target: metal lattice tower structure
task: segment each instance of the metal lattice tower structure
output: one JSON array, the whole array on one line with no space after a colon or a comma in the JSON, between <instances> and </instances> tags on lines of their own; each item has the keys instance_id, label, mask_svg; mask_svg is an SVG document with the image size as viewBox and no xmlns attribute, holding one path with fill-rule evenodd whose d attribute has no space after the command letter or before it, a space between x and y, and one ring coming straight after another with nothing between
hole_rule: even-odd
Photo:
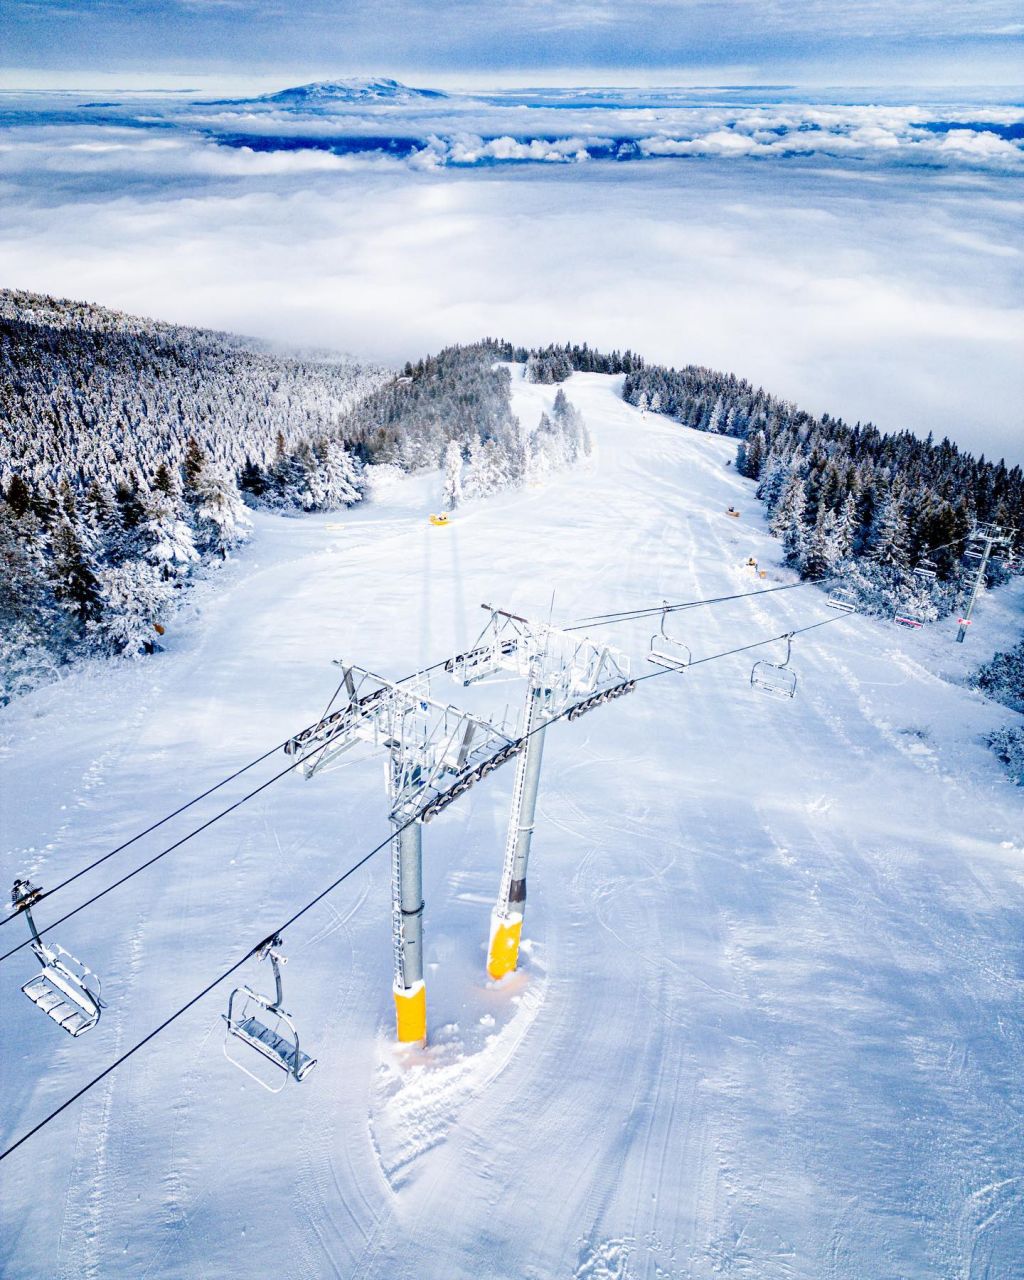
<instances>
[{"instance_id":1,"label":"metal lattice tower structure","mask_svg":"<svg viewBox=\"0 0 1024 1280\"><path fill-rule=\"evenodd\" d=\"M993 523L976 525L969 537L969 544L964 556L978 561L978 566L965 610L959 620L959 627L955 642L963 643L971 622L971 616L978 597L983 587L988 565L995 552L1008 552L1012 549L1013 531L1006 531Z\"/></svg>"},{"instance_id":2,"label":"metal lattice tower structure","mask_svg":"<svg viewBox=\"0 0 1024 1280\"><path fill-rule=\"evenodd\" d=\"M526 902L527 871L533 832L546 726L560 715L572 720L599 705L630 692L636 686L629 674L629 660L619 651L565 631L486 605L492 617L472 649L451 659L445 668L464 685L508 676L526 679L526 692L519 729L520 753L517 764L499 892L491 916L487 972L497 980L516 969Z\"/></svg>"},{"instance_id":3,"label":"metal lattice tower structure","mask_svg":"<svg viewBox=\"0 0 1024 1280\"><path fill-rule=\"evenodd\" d=\"M425 674L397 684L360 668L340 663L348 703L285 744L286 754L303 754L302 770L308 779L326 770L357 744L368 744L388 752L388 812L394 828L392 843L392 926L397 1034L401 1042L420 1042L426 1039L426 998L423 971L422 825L489 773L521 752L522 742L489 721L431 698Z\"/></svg>"}]
</instances>

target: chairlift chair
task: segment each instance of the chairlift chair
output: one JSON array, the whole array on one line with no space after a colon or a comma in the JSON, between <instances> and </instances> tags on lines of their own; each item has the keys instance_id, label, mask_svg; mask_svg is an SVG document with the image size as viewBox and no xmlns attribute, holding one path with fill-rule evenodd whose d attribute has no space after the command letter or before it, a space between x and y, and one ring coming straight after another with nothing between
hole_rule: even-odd
<instances>
[{"instance_id":1,"label":"chairlift chair","mask_svg":"<svg viewBox=\"0 0 1024 1280\"><path fill-rule=\"evenodd\" d=\"M226 1058L267 1091L277 1093L283 1089L288 1075L300 1083L316 1064L316 1060L300 1048L298 1033L291 1017L282 1007L283 993L280 966L287 961L279 952L283 940L276 935L264 942L253 954L259 959L270 958L275 982L275 996L270 997L245 986L233 990L229 998L227 1013L223 1015L226 1027L223 1049ZM285 1074L276 1088L249 1069L247 1065L228 1050L234 1038L247 1045Z\"/></svg>"},{"instance_id":2,"label":"chairlift chair","mask_svg":"<svg viewBox=\"0 0 1024 1280\"><path fill-rule=\"evenodd\" d=\"M649 662L667 669L680 671L689 666L692 660L691 651L683 642L670 635L665 628L668 611L667 603L662 612L659 632L652 636L648 657Z\"/></svg>"},{"instance_id":3,"label":"chairlift chair","mask_svg":"<svg viewBox=\"0 0 1024 1280\"><path fill-rule=\"evenodd\" d=\"M776 697L794 698L797 686L797 674L788 668L791 657L793 633L789 633L785 638L787 645L786 658L780 663L772 663L766 660L759 661L752 667L750 679L751 686Z\"/></svg>"},{"instance_id":4,"label":"chairlift chair","mask_svg":"<svg viewBox=\"0 0 1024 1280\"><path fill-rule=\"evenodd\" d=\"M847 613L855 612L857 607L856 599L851 589L839 587L832 591L827 598L826 602L828 606L840 612Z\"/></svg>"},{"instance_id":5,"label":"chairlift chair","mask_svg":"<svg viewBox=\"0 0 1024 1280\"><path fill-rule=\"evenodd\" d=\"M31 948L44 968L21 988L24 994L53 1021L64 1030L76 1038L96 1025L105 1006L101 998L101 983L97 975L60 945L43 941L34 922L31 909L42 897L42 889L25 880L14 881L11 895L14 912L25 914L32 939Z\"/></svg>"},{"instance_id":6,"label":"chairlift chair","mask_svg":"<svg viewBox=\"0 0 1024 1280\"><path fill-rule=\"evenodd\" d=\"M938 567L935 562L927 558L922 558L915 566L913 571L915 575L931 583L937 579L938 571Z\"/></svg>"},{"instance_id":7,"label":"chairlift chair","mask_svg":"<svg viewBox=\"0 0 1024 1280\"><path fill-rule=\"evenodd\" d=\"M923 625L923 621L910 612L904 611L897 611L894 616L893 623L912 629L920 629Z\"/></svg>"}]
</instances>

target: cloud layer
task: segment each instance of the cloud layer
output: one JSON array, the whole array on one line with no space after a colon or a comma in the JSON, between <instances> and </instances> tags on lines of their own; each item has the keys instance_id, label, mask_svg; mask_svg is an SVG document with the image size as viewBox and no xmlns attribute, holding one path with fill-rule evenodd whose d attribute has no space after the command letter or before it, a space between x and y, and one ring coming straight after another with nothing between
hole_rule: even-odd
<instances>
[{"instance_id":1,"label":"cloud layer","mask_svg":"<svg viewBox=\"0 0 1024 1280\"><path fill-rule=\"evenodd\" d=\"M1020 430L1024 203L1000 144L1017 141L930 110L771 105L694 109L686 130L649 108L573 111L544 107L573 127L548 138L481 127L518 109L503 102L459 110L458 126L401 154L322 149L324 122L298 121L319 144L266 149L226 139L242 112L264 119L260 108L219 105L181 121L149 105L144 119L105 123L94 111L9 115L0 137L0 279L5 284L82 297L169 319L346 349L397 362L450 342L494 334L533 344L568 339L641 350L652 359L729 368L815 410L953 437L970 447L1024 461ZM916 132L942 161L906 166L891 159ZM851 142L799 154L776 144L803 131ZM642 160L625 164L599 156L621 140L627 119ZM364 112L363 133L409 134L408 123ZM1015 116L992 109L984 119L1012 132ZM658 154L674 146L700 147L680 155Z\"/></svg>"}]
</instances>

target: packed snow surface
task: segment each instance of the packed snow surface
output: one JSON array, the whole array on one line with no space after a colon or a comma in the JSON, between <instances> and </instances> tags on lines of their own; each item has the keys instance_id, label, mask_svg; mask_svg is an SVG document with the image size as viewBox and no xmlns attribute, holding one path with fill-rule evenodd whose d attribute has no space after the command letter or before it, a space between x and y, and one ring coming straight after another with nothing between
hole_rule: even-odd
<instances>
[{"instance_id":1,"label":"packed snow surface","mask_svg":"<svg viewBox=\"0 0 1024 1280\"><path fill-rule=\"evenodd\" d=\"M1012 1277L1024 1258L1020 919L1024 904L1022 802L981 740L1010 714L960 684L965 672L1013 639L1019 589L986 596L966 645L953 645L953 620L913 634L854 616L795 640L796 699L775 700L750 688L751 663L784 647L738 654L644 683L631 695L548 731L520 971L496 985L483 976L489 909L497 888L512 768L492 774L424 830L429 1045L424 1051L393 1046L388 861L386 851L286 932L285 1000L318 1067L273 1097L224 1061L221 1017L231 983L217 989L0 1166L0 1272L5 1277L357 1277L361 1280L680 1280L690 1278ZM456 512L448 529L429 526L441 478L392 479L364 508L329 517L259 517L253 545L201 590L193 619L169 630L167 652L147 661L90 667L0 713L0 870L52 884L318 716L336 684L339 656L397 678L471 643L484 621L482 600L558 621L662 601L727 595L790 582L747 483L729 465L735 444L629 408L612 377L577 374L567 386L597 442L590 467ZM108 1007L97 1029L75 1042L39 1014L17 989L35 970L27 949L1 966L0 1145L13 1140L259 941L387 833L382 760L360 751L345 767L307 782L292 774L65 925L53 936L102 974ZM815 586L676 614L672 624L698 659L833 616ZM279 753L39 908L43 924L217 812L288 763ZM643 673L652 624L591 629L623 647ZM516 411L531 426L555 390L515 382ZM466 692L498 713L519 705L518 685ZM271 976L253 961L238 976L266 990ZM439 680L435 695L458 702L464 691ZM6 945L23 935L18 921L0 931ZM742 568L754 555L768 577Z\"/></svg>"}]
</instances>

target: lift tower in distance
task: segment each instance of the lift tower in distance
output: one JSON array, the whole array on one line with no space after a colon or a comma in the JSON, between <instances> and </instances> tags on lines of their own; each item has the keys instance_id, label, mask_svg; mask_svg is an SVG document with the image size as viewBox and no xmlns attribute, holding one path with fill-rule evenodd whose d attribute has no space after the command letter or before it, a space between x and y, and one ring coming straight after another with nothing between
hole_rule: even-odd
<instances>
[{"instance_id":1,"label":"lift tower in distance","mask_svg":"<svg viewBox=\"0 0 1024 1280\"><path fill-rule=\"evenodd\" d=\"M636 687L630 678L628 658L615 649L485 604L492 617L473 648L447 662L446 669L464 686L487 679L517 677L526 679L526 691L518 735L522 748L517 764L499 894L491 915L487 968L490 978L498 980L517 968L527 893L527 870L534 826L546 724L564 715L572 720L604 702L624 695Z\"/></svg>"},{"instance_id":2,"label":"lift tower in distance","mask_svg":"<svg viewBox=\"0 0 1024 1280\"><path fill-rule=\"evenodd\" d=\"M423 968L422 826L487 774L519 753L520 742L490 722L430 698L428 677L422 674L397 684L362 669L339 662L348 703L288 742L284 748L287 754L303 754L302 769L307 779L327 769L342 755L361 741L387 751L389 816L394 828L392 843L392 928L397 1039L410 1044L426 1040L426 999Z\"/></svg>"},{"instance_id":3,"label":"lift tower in distance","mask_svg":"<svg viewBox=\"0 0 1024 1280\"><path fill-rule=\"evenodd\" d=\"M1007 532L995 524L977 524L969 536L965 557L978 561L978 567L964 612L959 620L959 627L955 642L963 643L970 625L973 609L984 584L987 567L994 555L1007 553L1012 549L1013 531Z\"/></svg>"}]
</instances>

